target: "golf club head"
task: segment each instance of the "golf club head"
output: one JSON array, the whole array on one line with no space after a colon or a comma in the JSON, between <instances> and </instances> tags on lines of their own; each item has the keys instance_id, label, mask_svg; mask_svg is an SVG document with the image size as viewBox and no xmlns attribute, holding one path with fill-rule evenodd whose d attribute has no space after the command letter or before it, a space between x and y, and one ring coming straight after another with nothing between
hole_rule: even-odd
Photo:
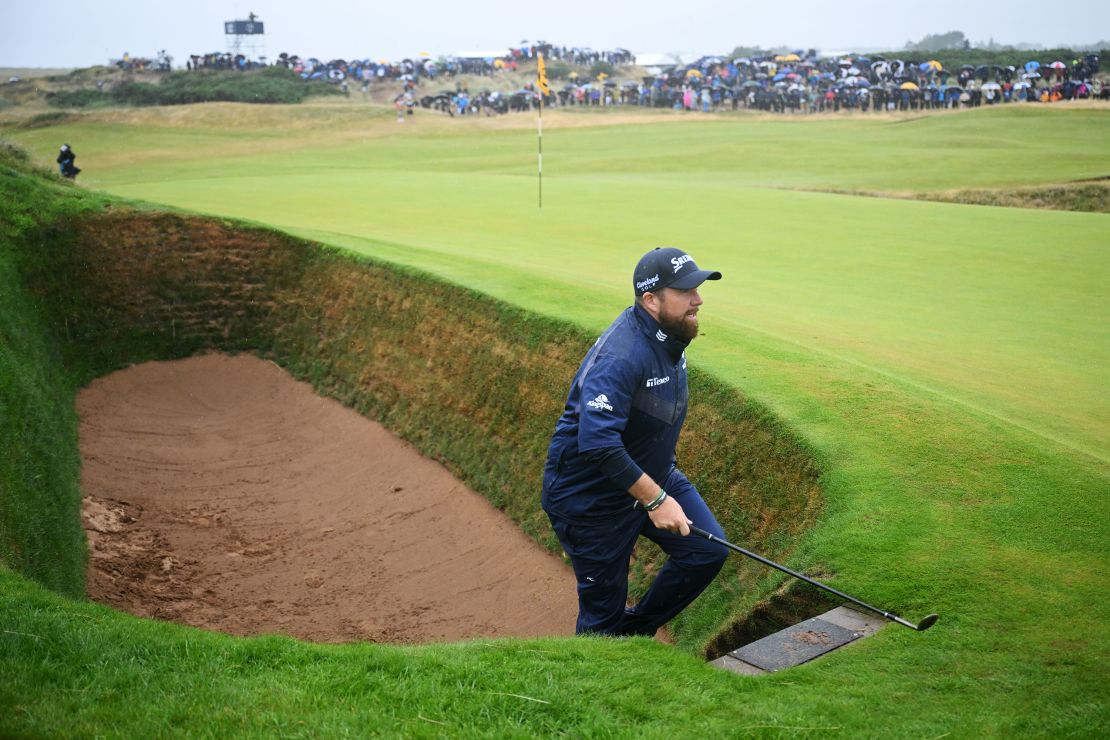
<instances>
[{"instance_id":1,"label":"golf club head","mask_svg":"<svg viewBox=\"0 0 1110 740\"><path fill-rule=\"evenodd\" d=\"M934 613L935 614L930 614L923 618L915 628L919 631L924 631L930 628L938 619L938 615Z\"/></svg>"}]
</instances>

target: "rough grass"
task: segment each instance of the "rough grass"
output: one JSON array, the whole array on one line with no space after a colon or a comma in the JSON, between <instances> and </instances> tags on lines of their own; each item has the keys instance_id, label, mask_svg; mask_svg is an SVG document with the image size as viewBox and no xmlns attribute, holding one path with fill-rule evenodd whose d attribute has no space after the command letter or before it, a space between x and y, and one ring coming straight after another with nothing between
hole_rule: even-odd
<instances>
[{"instance_id":1,"label":"rough grass","mask_svg":"<svg viewBox=\"0 0 1110 740\"><path fill-rule=\"evenodd\" d=\"M985 189L962 189L934 192L913 193L858 190L828 190L824 191L846 195L924 200L928 201L1013 208L1027 208L1095 213L1110 213L1110 181L1095 181L1017 188Z\"/></svg>"}]
</instances>

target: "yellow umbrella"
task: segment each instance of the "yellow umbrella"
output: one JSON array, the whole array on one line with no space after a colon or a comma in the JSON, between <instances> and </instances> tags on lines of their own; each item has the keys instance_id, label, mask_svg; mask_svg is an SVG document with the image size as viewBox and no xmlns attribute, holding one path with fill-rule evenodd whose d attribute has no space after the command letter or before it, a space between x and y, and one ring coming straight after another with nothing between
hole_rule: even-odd
<instances>
[{"instance_id":1,"label":"yellow umbrella","mask_svg":"<svg viewBox=\"0 0 1110 740\"><path fill-rule=\"evenodd\" d=\"M900 85L900 89L907 90L919 90L919 87L915 83L909 82L905 82Z\"/></svg>"},{"instance_id":2,"label":"yellow umbrella","mask_svg":"<svg viewBox=\"0 0 1110 740\"><path fill-rule=\"evenodd\" d=\"M779 55L773 58L775 61L782 62L794 62L801 61L801 58L797 55L792 53L785 55Z\"/></svg>"},{"instance_id":3,"label":"yellow umbrella","mask_svg":"<svg viewBox=\"0 0 1110 740\"><path fill-rule=\"evenodd\" d=\"M687 71L686 76L687 78L692 77L702 77L702 73L700 71L693 69Z\"/></svg>"},{"instance_id":4,"label":"yellow umbrella","mask_svg":"<svg viewBox=\"0 0 1110 740\"><path fill-rule=\"evenodd\" d=\"M942 65L939 61L935 60L931 60L927 62L930 67L936 71L942 71L943 69Z\"/></svg>"},{"instance_id":5,"label":"yellow umbrella","mask_svg":"<svg viewBox=\"0 0 1110 740\"><path fill-rule=\"evenodd\" d=\"M430 57L430 53L426 51L422 51L418 53L420 57L422 57L427 58L425 57Z\"/></svg>"}]
</instances>

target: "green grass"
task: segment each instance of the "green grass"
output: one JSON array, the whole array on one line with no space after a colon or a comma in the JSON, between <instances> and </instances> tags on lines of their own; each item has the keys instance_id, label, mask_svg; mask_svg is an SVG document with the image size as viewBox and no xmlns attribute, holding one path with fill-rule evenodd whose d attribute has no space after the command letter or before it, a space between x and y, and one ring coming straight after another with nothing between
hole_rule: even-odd
<instances>
[{"instance_id":1,"label":"green grass","mask_svg":"<svg viewBox=\"0 0 1110 740\"><path fill-rule=\"evenodd\" d=\"M534 676L505 691L541 698L539 673L570 692L581 713L552 719L474 701L463 709L480 718L454 732L670 735L680 731L666 710L644 711L660 694L685 721L705 722L708 732L799 734L804 730L911 737L1000 735L1106 735L1105 641L1110 531L1110 328L1108 233L1103 215L875 199L784 190L829 187L928 192L957 188L1034 186L1104 176L1110 168L1110 141L1105 108L1017 107L953 115L796 121L749 119L546 129L544 210L536 210L532 132L421 118L402 131L341 119L334 129L289 132L263 125L256 136L233 126L86 121L12 135L44 159L61 137L76 146L90 187L182 208L250 219L446 277L533 311L600 329L628 300L627 272L644 248L680 244L726 279L705 289L704 335L691 350L691 361L767 406L820 452L827 465L825 514L790 562L825 569L839 588L915 618L936 610L942 619L928 634L892 629L810 666L758 681L718 675L652 644L545 641L540 649L583 656L581 665L537 663L523 656L530 644L498 644L514 660L499 674L473 645L405 652L411 671L439 675L461 660L476 676ZM277 667L245 679L237 698L264 715L301 716L304 701L319 707L308 725L336 735L351 708L308 682L283 711L270 705L285 676ZM329 670L342 674L369 647L321 648L282 643L268 652L322 650ZM144 650L184 634L109 614ZM186 669L178 693L201 692L198 706L215 716L230 679L203 690L197 672ZM70 612L93 608L63 605L30 611L28 629L70 630ZM442 700L415 687L402 700L411 712L442 722ZM133 663L114 680L158 684L168 670ZM33 642L26 661L65 662L67 654ZM89 717L96 705L66 695L67 708ZM53 704L20 699L37 718ZM223 729L215 717L200 732ZM80 687L72 675L60 687Z\"/></svg>"},{"instance_id":2,"label":"green grass","mask_svg":"<svg viewBox=\"0 0 1110 740\"><path fill-rule=\"evenodd\" d=\"M1100 458L1110 452L1110 396L1099 392L1110 357L1110 334L1104 324L1072 317L1106 315L1105 226L1097 215L956 206L783 191L781 186L851 185L926 190L973 182L999 186L1096 176L1110 171L1104 136L1110 110L1016 108L912 119L712 122L557 130L548 134L547 207L536 211L528 150L533 131L512 131L486 136L466 127L386 137L355 139L344 119L330 144L319 133L159 127L88 125L89 183L118 194L249 219L359 250L387 257L458 279L541 311L563 313L544 297L561 293L529 290L530 272L612 297L570 317L596 327L624 298L626 264L649 245L681 244L735 276L709 295L708 319L720 323L729 346L752 330L911 383ZM61 135L48 129L17 135L30 144ZM514 280L488 269L490 263L521 272ZM906 156L913 146L929 149L928 156ZM83 132L66 126L71 141Z\"/></svg>"}]
</instances>

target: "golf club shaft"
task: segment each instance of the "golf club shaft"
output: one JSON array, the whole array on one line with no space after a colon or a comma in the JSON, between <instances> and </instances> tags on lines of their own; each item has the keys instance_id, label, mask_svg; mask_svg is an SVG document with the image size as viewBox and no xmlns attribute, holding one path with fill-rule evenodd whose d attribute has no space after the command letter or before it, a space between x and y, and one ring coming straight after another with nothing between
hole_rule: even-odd
<instances>
[{"instance_id":1,"label":"golf club shaft","mask_svg":"<svg viewBox=\"0 0 1110 740\"><path fill-rule=\"evenodd\" d=\"M915 630L919 628L895 614L880 609L784 566L718 537L691 524L690 529L691 533L701 536L755 560L831 593L898 623Z\"/></svg>"}]
</instances>

